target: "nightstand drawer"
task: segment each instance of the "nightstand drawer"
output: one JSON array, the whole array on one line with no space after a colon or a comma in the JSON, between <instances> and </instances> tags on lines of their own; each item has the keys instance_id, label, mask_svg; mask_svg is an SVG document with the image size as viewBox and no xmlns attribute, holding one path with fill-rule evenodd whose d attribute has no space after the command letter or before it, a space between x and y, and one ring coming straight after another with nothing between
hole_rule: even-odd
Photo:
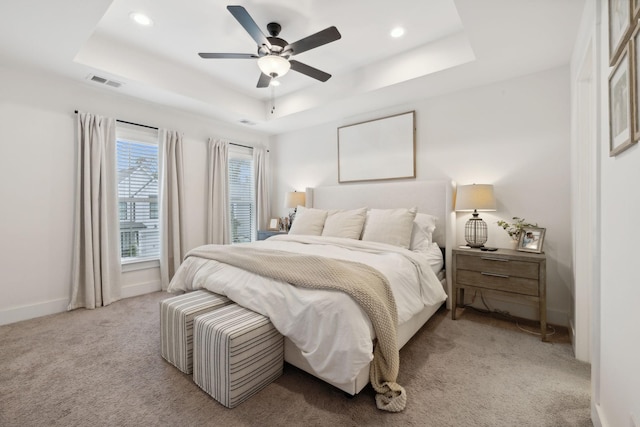
<instances>
[{"instance_id":1,"label":"nightstand drawer","mask_svg":"<svg viewBox=\"0 0 640 427\"><path fill-rule=\"evenodd\" d=\"M473 256L457 255L457 268L463 270L469 270L477 272L481 272L532 279L537 283L539 276L539 263L511 260L501 257L493 257L488 254L484 256Z\"/></svg>"},{"instance_id":2,"label":"nightstand drawer","mask_svg":"<svg viewBox=\"0 0 640 427\"><path fill-rule=\"evenodd\" d=\"M482 272L458 269L456 279L457 285L466 285L483 288L514 293L533 296L538 296L538 287L539 283L537 279L533 279L492 272Z\"/></svg>"}]
</instances>

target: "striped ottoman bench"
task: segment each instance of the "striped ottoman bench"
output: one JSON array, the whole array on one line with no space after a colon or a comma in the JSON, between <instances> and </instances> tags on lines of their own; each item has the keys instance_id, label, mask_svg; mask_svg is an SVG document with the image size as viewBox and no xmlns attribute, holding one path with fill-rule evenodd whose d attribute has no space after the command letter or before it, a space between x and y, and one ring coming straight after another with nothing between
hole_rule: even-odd
<instances>
[{"instance_id":1,"label":"striped ottoman bench","mask_svg":"<svg viewBox=\"0 0 640 427\"><path fill-rule=\"evenodd\" d=\"M233 302L224 296L202 290L187 293L160 301L161 354L163 358L186 374L192 374L193 322L195 317L232 303Z\"/></svg>"},{"instance_id":2,"label":"striped ottoman bench","mask_svg":"<svg viewBox=\"0 0 640 427\"><path fill-rule=\"evenodd\" d=\"M196 384L224 406L232 409L259 391L281 375L283 371L284 351L283 337L266 317L235 304L231 304L213 312L196 317L194 322L193 379Z\"/></svg>"}]
</instances>

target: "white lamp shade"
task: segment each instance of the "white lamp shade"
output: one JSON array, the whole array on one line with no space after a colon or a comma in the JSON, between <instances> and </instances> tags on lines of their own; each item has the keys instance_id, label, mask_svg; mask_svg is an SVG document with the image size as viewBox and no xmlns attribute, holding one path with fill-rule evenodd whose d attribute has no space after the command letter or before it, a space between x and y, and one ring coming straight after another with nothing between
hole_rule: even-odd
<instances>
[{"instance_id":1,"label":"white lamp shade","mask_svg":"<svg viewBox=\"0 0 640 427\"><path fill-rule=\"evenodd\" d=\"M258 65L260 69L265 75L273 77L279 77L285 75L289 70L291 66L288 60L282 57L275 55L267 55L258 59Z\"/></svg>"},{"instance_id":2,"label":"white lamp shade","mask_svg":"<svg viewBox=\"0 0 640 427\"><path fill-rule=\"evenodd\" d=\"M458 186L457 190L455 208L456 211L472 211L476 210L481 211L496 211L496 201L494 196L493 185L483 184L473 184L469 185Z\"/></svg>"},{"instance_id":3,"label":"white lamp shade","mask_svg":"<svg viewBox=\"0 0 640 427\"><path fill-rule=\"evenodd\" d=\"M297 206L305 206L305 202L306 200L305 196L305 192L289 192L285 194L285 208L297 208Z\"/></svg>"}]
</instances>

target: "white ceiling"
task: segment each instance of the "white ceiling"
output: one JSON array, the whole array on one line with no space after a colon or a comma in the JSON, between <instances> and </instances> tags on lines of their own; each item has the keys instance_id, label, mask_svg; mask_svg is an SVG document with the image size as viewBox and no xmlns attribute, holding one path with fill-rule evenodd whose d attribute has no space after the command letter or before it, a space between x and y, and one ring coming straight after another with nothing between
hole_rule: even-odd
<instances>
[{"instance_id":1,"label":"white ceiling","mask_svg":"<svg viewBox=\"0 0 640 427\"><path fill-rule=\"evenodd\" d=\"M237 124L243 119L254 123L250 128L271 133L278 133L409 102L440 94L568 64L585 0L251 0L233 3L243 5L266 35L266 23L277 22L282 26L280 37L291 43L333 25L340 31L342 39L300 54L295 59L332 74L332 79L323 83L293 71L282 77L282 85L277 88L255 88L260 73L255 59L200 59L198 52L256 53L256 43L227 10L227 1L217 0L3 0L0 4L0 64L34 66L94 85L86 77L93 74L122 83L120 88L103 88ZM128 18L132 11L144 12L154 20L153 27L141 27ZM397 40L388 34L398 24L406 29L406 34Z\"/></svg>"}]
</instances>

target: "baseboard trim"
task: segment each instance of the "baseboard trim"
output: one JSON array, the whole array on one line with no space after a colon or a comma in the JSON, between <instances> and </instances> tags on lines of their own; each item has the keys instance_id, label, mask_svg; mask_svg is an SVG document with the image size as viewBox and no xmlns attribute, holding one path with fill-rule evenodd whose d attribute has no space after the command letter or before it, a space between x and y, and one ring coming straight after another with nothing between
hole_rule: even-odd
<instances>
[{"instance_id":1,"label":"baseboard trim","mask_svg":"<svg viewBox=\"0 0 640 427\"><path fill-rule=\"evenodd\" d=\"M576 339L576 333L575 326L573 321L570 317L569 322L569 335L571 342L572 347L574 356L575 356L576 352L576 343L575 345Z\"/></svg>"},{"instance_id":2,"label":"baseboard trim","mask_svg":"<svg viewBox=\"0 0 640 427\"><path fill-rule=\"evenodd\" d=\"M5 325L48 315L60 313L67 311L67 307L69 303L69 298L60 298L54 300L0 310L0 325ZM121 299L133 297L150 293L156 292L161 290L161 285L160 281L151 281L123 287L121 291Z\"/></svg>"},{"instance_id":3,"label":"baseboard trim","mask_svg":"<svg viewBox=\"0 0 640 427\"><path fill-rule=\"evenodd\" d=\"M133 285L124 286L121 291L121 298L128 298L132 297L146 294L156 292L161 290L161 281L150 281L148 282L141 283Z\"/></svg>"},{"instance_id":4,"label":"baseboard trim","mask_svg":"<svg viewBox=\"0 0 640 427\"><path fill-rule=\"evenodd\" d=\"M28 305L0 310L0 325L4 325L14 323L21 321L67 311L67 307L69 302L68 298L62 298L53 300L29 305Z\"/></svg>"},{"instance_id":5,"label":"baseboard trim","mask_svg":"<svg viewBox=\"0 0 640 427\"><path fill-rule=\"evenodd\" d=\"M609 427L603 420L604 418L601 413L601 406L597 404L592 403L591 414L591 420L594 426L595 427Z\"/></svg>"}]
</instances>

